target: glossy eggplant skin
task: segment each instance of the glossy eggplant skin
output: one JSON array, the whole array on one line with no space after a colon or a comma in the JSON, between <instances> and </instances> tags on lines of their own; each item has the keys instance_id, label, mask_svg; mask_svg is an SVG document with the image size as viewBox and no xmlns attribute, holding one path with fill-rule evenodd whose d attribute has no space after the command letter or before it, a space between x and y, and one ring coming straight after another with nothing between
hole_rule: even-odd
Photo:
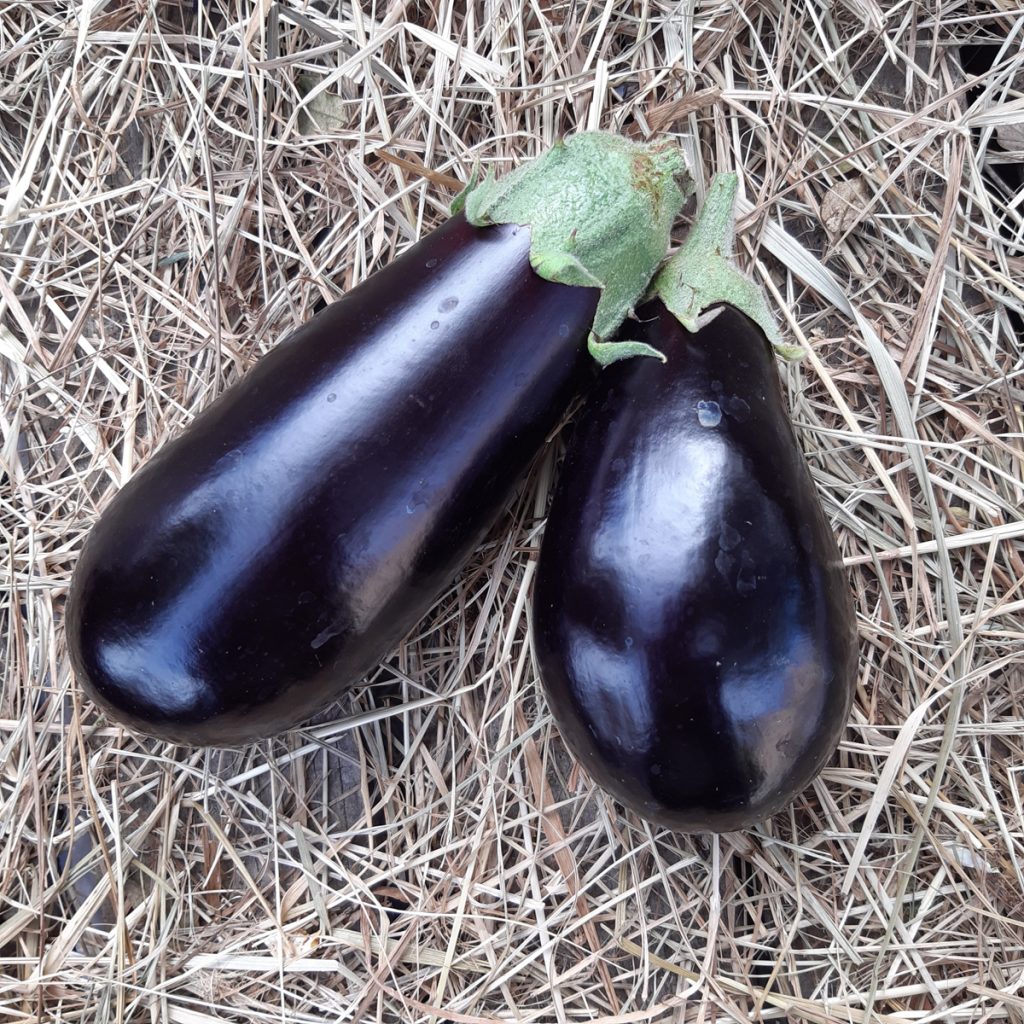
<instances>
[{"instance_id":1,"label":"glossy eggplant skin","mask_svg":"<svg viewBox=\"0 0 1024 1024\"><path fill-rule=\"evenodd\" d=\"M785 407L773 355L760 328L728 306L696 334L688 333L658 299L638 310L639 338L663 352L668 361L637 357L604 369L581 414L558 478L541 549L533 606L533 640L544 689L564 739L595 781L622 803L653 822L681 831L728 831L751 826L790 804L834 752L850 712L856 664L855 622L849 585Z\"/></svg>"},{"instance_id":2,"label":"glossy eggplant skin","mask_svg":"<svg viewBox=\"0 0 1024 1024\"><path fill-rule=\"evenodd\" d=\"M586 342L599 292L543 280L529 267L530 230L510 225L476 228L457 215L293 333L154 456L113 499L87 540L73 579L66 624L74 671L88 693L113 717L138 731L189 744L232 746L280 731L316 713L387 655L450 583L496 517L569 401L592 377Z\"/></svg>"}]
</instances>

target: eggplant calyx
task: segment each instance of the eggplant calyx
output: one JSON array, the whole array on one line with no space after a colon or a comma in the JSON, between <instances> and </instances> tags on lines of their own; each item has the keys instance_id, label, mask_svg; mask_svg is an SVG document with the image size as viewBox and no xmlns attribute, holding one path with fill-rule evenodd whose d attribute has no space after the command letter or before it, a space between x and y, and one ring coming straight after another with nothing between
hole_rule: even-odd
<instances>
[{"instance_id":1,"label":"eggplant calyx","mask_svg":"<svg viewBox=\"0 0 1024 1024\"><path fill-rule=\"evenodd\" d=\"M591 354L600 365L607 366L620 360L638 356L653 357L663 362L667 361L665 355L660 351L647 343L625 339L608 342L598 342L592 336L588 346Z\"/></svg>"},{"instance_id":2,"label":"eggplant calyx","mask_svg":"<svg viewBox=\"0 0 1024 1024\"><path fill-rule=\"evenodd\" d=\"M449 209L451 215L454 216L464 212L467 196L477 188L480 179L479 170L479 165L474 165L469 180L463 188L458 193L450 204Z\"/></svg>"},{"instance_id":3,"label":"eggplant calyx","mask_svg":"<svg viewBox=\"0 0 1024 1024\"><path fill-rule=\"evenodd\" d=\"M776 352L786 359L800 359L802 350L784 342L761 289L735 266L733 255L735 235L734 206L739 177L733 172L716 174L695 222L683 244L657 275L651 290L689 332L695 333L717 316L719 306L728 305L734 307L759 326Z\"/></svg>"},{"instance_id":4,"label":"eggplant calyx","mask_svg":"<svg viewBox=\"0 0 1024 1024\"><path fill-rule=\"evenodd\" d=\"M558 142L541 156L497 181L491 173L481 181L472 180L453 205L476 227L512 222L531 228L530 264L545 279L564 284L602 289L588 341L591 354L603 364L638 352L636 343L610 340L648 287L667 250L673 222L693 184L679 148L665 143L641 144L607 132L580 132Z\"/></svg>"}]
</instances>

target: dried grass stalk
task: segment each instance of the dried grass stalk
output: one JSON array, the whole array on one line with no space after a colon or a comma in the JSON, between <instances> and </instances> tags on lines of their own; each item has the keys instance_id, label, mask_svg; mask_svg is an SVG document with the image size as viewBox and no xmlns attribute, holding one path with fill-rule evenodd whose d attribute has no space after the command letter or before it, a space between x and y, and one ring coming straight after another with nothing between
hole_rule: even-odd
<instances>
[{"instance_id":1,"label":"dried grass stalk","mask_svg":"<svg viewBox=\"0 0 1024 1024\"><path fill-rule=\"evenodd\" d=\"M0 717L0 1007L10 1021L322 1022L327 1021L1024 1021L1022 718L1024 711L1024 355L1022 351L1024 20L1018 2L863 3L487 0L483 2L69 3L36 0L0 5L0 508L5 547L0 615L5 671ZM654 831L610 804L568 758L542 698L527 639L529 589L558 443L538 459L522 495L429 617L359 692L310 727L241 752L194 752L139 741L104 720L73 688L60 626L67 586L85 531L133 469L289 329L434 227L474 163L507 168L581 126L677 137L703 186L716 169L738 169L745 198L741 253L808 357L784 372L795 419L857 591L863 658L856 708L840 754L791 811L746 834L685 838Z\"/></svg>"}]
</instances>

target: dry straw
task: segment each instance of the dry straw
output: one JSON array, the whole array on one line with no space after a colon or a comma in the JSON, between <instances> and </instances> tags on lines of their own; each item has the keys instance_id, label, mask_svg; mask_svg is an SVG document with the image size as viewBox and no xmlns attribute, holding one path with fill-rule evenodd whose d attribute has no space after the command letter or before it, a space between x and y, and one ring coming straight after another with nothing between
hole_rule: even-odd
<instances>
[{"instance_id":1,"label":"dry straw","mask_svg":"<svg viewBox=\"0 0 1024 1024\"><path fill-rule=\"evenodd\" d=\"M1024 1022L1022 783L1024 779L1024 369L1023 14L1016 0L644 2L581 0L203 2L8 0L0 6L0 594L5 671L0 732L0 1020L44 1022L653 1021ZM863 654L855 712L838 756L791 811L748 833L688 839L653 830L609 804L568 759L540 692L528 641L528 594L559 445L554 440L474 561L370 683L311 727L241 752L197 752L136 740L101 717L73 688L60 622L82 537L106 502L138 465L287 331L435 226L475 162L505 170L579 126L679 139L702 189L715 169L738 169L743 198L740 253L806 359L783 371L795 420L856 589Z\"/></svg>"}]
</instances>

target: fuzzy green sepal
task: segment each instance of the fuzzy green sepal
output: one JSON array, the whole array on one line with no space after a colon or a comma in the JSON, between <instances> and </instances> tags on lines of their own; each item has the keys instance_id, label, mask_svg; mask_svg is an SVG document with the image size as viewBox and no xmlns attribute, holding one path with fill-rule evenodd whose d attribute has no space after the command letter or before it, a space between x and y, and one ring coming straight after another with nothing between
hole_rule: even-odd
<instances>
[{"instance_id":1,"label":"fuzzy green sepal","mask_svg":"<svg viewBox=\"0 0 1024 1024\"><path fill-rule=\"evenodd\" d=\"M479 180L479 172L477 167L474 167L469 180L462 190L457 194L450 204L449 209L452 217L464 211L467 196L477 187Z\"/></svg>"},{"instance_id":2,"label":"fuzzy green sepal","mask_svg":"<svg viewBox=\"0 0 1024 1024\"><path fill-rule=\"evenodd\" d=\"M679 148L666 144L639 144L610 133L582 131L557 143L546 153L498 181L491 175L478 183L473 180L458 200L468 221L478 227L511 222L531 228L530 263L540 276L559 283L601 288L601 293L588 342L593 357L603 364L638 353L636 343L610 340L648 287L669 246L671 226L693 184Z\"/></svg>"},{"instance_id":3,"label":"fuzzy green sepal","mask_svg":"<svg viewBox=\"0 0 1024 1024\"><path fill-rule=\"evenodd\" d=\"M803 352L798 348L784 343L761 289L737 269L733 261L735 226L733 211L738 184L736 173L720 173L713 178L707 197L685 242L656 277L652 290L688 331L695 333L716 314L708 308L725 303L741 311L760 327L777 353L788 359L799 359Z\"/></svg>"},{"instance_id":4,"label":"fuzzy green sepal","mask_svg":"<svg viewBox=\"0 0 1024 1024\"><path fill-rule=\"evenodd\" d=\"M600 365L607 366L616 361L637 356L654 357L665 363L666 358L662 352L650 345L642 342L621 339L611 342L598 342L592 339L589 344L590 353Z\"/></svg>"}]
</instances>

